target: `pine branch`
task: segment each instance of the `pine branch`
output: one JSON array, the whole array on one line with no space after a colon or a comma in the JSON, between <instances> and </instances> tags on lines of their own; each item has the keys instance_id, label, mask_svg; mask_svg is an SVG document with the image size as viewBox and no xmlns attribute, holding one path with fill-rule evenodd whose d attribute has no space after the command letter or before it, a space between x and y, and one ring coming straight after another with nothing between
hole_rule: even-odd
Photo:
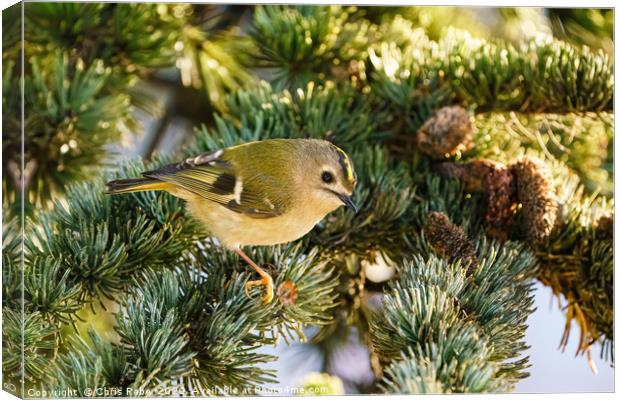
<instances>
[{"instance_id":1,"label":"pine branch","mask_svg":"<svg viewBox=\"0 0 620 400\"><path fill-rule=\"evenodd\" d=\"M29 261L24 270L24 307L28 310L40 312L43 317L49 319L57 326L63 323L73 322L75 313L82 308L83 304L80 298L80 294L82 290L81 284L70 281L70 269L62 269L61 261L37 256Z\"/></svg>"},{"instance_id":2,"label":"pine branch","mask_svg":"<svg viewBox=\"0 0 620 400\"><path fill-rule=\"evenodd\" d=\"M138 269L148 266L157 267L178 259L194 239L198 231L197 226L189 221L182 221L178 211L183 209L177 199L165 198L158 202L139 203L146 196L138 196L139 200L113 198L103 194L103 186L101 180L87 185L72 186L68 190L67 203L57 202L54 209L40 216L39 225L28 222L25 239L24 282L24 309L37 320L32 325L42 324L46 328L40 331L56 335L59 329L66 324L75 324L78 311L91 302L100 301L99 296L112 297L127 285L127 278ZM14 230L5 236L3 256L6 268L2 270L5 281L3 307L16 313L21 304L21 274L19 260L19 249L20 237ZM49 365L50 370L33 367L28 378L34 385L46 381L48 372L54 370L50 353L42 353L35 349L26 356L28 363ZM30 334L24 339L33 342L34 347L40 340L37 335ZM127 167L142 170L146 166L139 164ZM11 365L3 364L4 370L11 374ZM36 361L41 357L47 361ZM9 341L16 338L4 337ZM52 348L56 351L58 342Z\"/></svg>"},{"instance_id":3,"label":"pine branch","mask_svg":"<svg viewBox=\"0 0 620 400\"><path fill-rule=\"evenodd\" d=\"M387 134L377 130L377 121L384 115L372 111L374 105L372 96L361 96L360 92L348 84L336 84L331 81L319 86L312 82L303 88L292 91L285 90L277 91L264 81L252 89L238 91L225 98L228 111L224 116L215 115L216 129L201 128L197 138L199 151L204 151L226 147L249 141L270 138L300 138L307 137L329 140L346 149L354 146L377 142Z\"/></svg>"},{"instance_id":4,"label":"pine branch","mask_svg":"<svg viewBox=\"0 0 620 400\"><path fill-rule=\"evenodd\" d=\"M22 382L26 382L30 385L50 378L55 373L53 364L48 361L58 345L57 339L59 333L55 326L37 312L21 314L21 311L3 307L3 373L7 380L13 383L16 387L20 387ZM22 352L22 338L23 340L23 355Z\"/></svg>"},{"instance_id":5,"label":"pine branch","mask_svg":"<svg viewBox=\"0 0 620 400\"><path fill-rule=\"evenodd\" d=\"M74 64L69 64L68 55L58 52L47 58L31 58L28 64L32 72L25 77L25 102L26 112L24 124L25 167L24 174L27 211L34 207L48 207L50 199L59 193L63 193L66 182L88 177L88 168L100 162L104 154L103 145L119 137L121 124L128 119L129 98L125 95L107 95L104 89L110 78L111 71L97 61L87 67L79 60ZM17 119L20 114L20 99L13 95L3 97L8 112L6 125L8 138L3 143L3 148L10 156L3 158L4 167L11 171L11 163L18 165L21 152L21 124ZM8 199L16 197L21 189L15 185L20 179L4 179ZM4 76L4 82L9 88L15 88L16 79L8 72ZM47 68L41 69L41 63L49 63Z\"/></svg>"},{"instance_id":6,"label":"pine branch","mask_svg":"<svg viewBox=\"0 0 620 400\"><path fill-rule=\"evenodd\" d=\"M166 5L162 6L145 4L76 4L32 3L26 6L25 14L28 20L26 24L26 36L32 44L28 49L34 53L44 52L43 44L51 42L61 49L74 49L76 55L88 64L97 59L103 60L107 66L115 68L115 75L134 75L147 69L173 66L176 53L173 45L178 39L183 20L175 15L183 15L186 5ZM60 21L60 25L54 21Z\"/></svg>"},{"instance_id":7,"label":"pine branch","mask_svg":"<svg viewBox=\"0 0 620 400\"><path fill-rule=\"evenodd\" d=\"M216 392L227 389L247 390L256 385L273 381L274 374L257 366L274 358L254 352L260 344L271 344L279 335L290 336L287 331L301 332L300 327L306 324L324 324L331 318L327 311L334 306L334 297L331 293L335 283L333 273L317 260L316 254L302 254L300 246L290 246L284 249L257 253L252 256L260 262L266 258L277 266L274 274L278 300L268 306L246 296L244 287L248 274L237 272L243 268L237 258L225 253L209 241L172 271L157 272L150 270L134 276L131 288L121 300L122 308L117 317L117 332L120 337L121 348L108 358L103 369L103 382L97 387L121 387L130 394L145 390L150 393L191 393L195 395ZM85 360L95 366L113 344L107 344L105 349L81 346L70 353L58 378L60 383L69 379L75 383L89 380L95 374L92 367L79 366L83 376L67 371L68 366ZM295 290L295 296L282 290L282 286ZM106 370L114 371L115 380L110 377ZM145 286L140 284L145 281L152 284ZM119 371L125 371L121 381Z\"/></svg>"},{"instance_id":8,"label":"pine branch","mask_svg":"<svg viewBox=\"0 0 620 400\"><path fill-rule=\"evenodd\" d=\"M565 349L570 329L570 320L577 319L581 333L577 354L586 354L590 357L589 348L595 342L599 340L603 347L602 357L614 359L611 350L614 335L611 329L613 318L613 276L611 221L613 221L612 202L601 196L584 194L584 189L576 175L563 164L554 159L540 160L527 155L515 161L509 169L516 183L514 190L515 199L520 205L518 211L510 215L510 221L514 220L513 229L505 232L506 237L526 242L535 254L540 265L538 277L543 283L551 287L555 294L564 296L568 302L567 323L561 345ZM443 173L460 179L468 191L483 191L488 198L498 189L489 184L479 185L491 176L489 168L478 168L489 164L482 160L475 160L466 164L444 163Z\"/></svg>"},{"instance_id":9,"label":"pine branch","mask_svg":"<svg viewBox=\"0 0 620 400\"><path fill-rule=\"evenodd\" d=\"M255 76L245 69L243 64L244 60L243 53L247 46L247 38L235 34L230 31L222 31L208 32L196 26L188 25L183 29L183 57L177 60L176 64L181 74L182 83L186 86L205 89L211 103L220 111L226 110L225 98L227 94L255 83Z\"/></svg>"},{"instance_id":10,"label":"pine branch","mask_svg":"<svg viewBox=\"0 0 620 400\"><path fill-rule=\"evenodd\" d=\"M431 256L426 260L417 257L399 267L400 279L392 284L379 315L372 325L373 342L384 363L389 364L383 389L393 393L506 391L526 375L523 371L527 366L527 358L521 355L527 347L523 340L525 333L525 322L532 308L531 280L534 274L534 257L515 242L500 246L482 241L477 242L479 264L474 270L470 279L466 279L465 270L459 263L449 264Z\"/></svg>"},{"instance_id":11,"label":"pine branch","mask_svg":"<svg viewBox=\"0 0 620 400\"><path fill-rule=\"evenodd\" d=\"M599 192L608 196L612 193L613 170L612 165L613 156L610 152L612 148L614 119L611 113L565 114L484 113L476 116L474 131L476 132L474 151L467 155L473 157L487 158L506 163L523 154L528 149L535 150L559 161L574 170L590 193Z\"/></svg>"},{"instance_id":12,"label":"pine branch","mask_svg":"<svg viewBox=\"0 0 620 400\"><path fill-rule=\"evenodd\" d=\"M64 354L60 355L58 362L54 365L55 381L52 381L52 389L62 390L68 388L76 392L71 395L85 397L105 393L101 390L105 388L105 373L103 369L103 354L96 352L90 350L82 337L77 337L73 345L69 346L70 351ZM100 338L91 331L88 335L98 348L108 350L108 356L113 355L119 355L111 346L107 348L100 346ZM73 349L84 349L87 351L71 351Z\"/></svg>"},{"instance_id":13,"label":"pine branch","mask_svg":"<svg viewBox=\"0 0 620 400\"><path fill-rule=\"evenodd\" d=\"M599 224L605 227L605 221L613 220L612 210L608 201L593 194L585 194L580 180L567 167L574 168L584 184L597 191L609 184L607 163L610 157L606 150L612 135L613 118L609 114L565 115L548 114L536 115L514 114L481 114L476 117L476 147L469 156L485 156L506 162L513 161L521 155L537 151L539 156L545 158L555 176L551 183L553 192L557 193L558 205L557 222L551 225L553 230L542 243L532 243L541 264L539 278L544 284L549 285L558 297L563 296L568 302L566 313L567 323L561 346L565 348L570 330L570 320L577 319L581 333L577 353L590 355L589 349L594 342L599 341L602 345L601 358L614 360L611 346L613 342L612 321L613 310L612 289L611 235L600 233ZM539 223L541 216L527 222L523 217L526 210L522 209L517 216L519 220L516 226L527 227L521 231L526 233ZM524 183L524 196L530 196L539 191L531 183Z\"/></svg>"},{"instance_id":14,"label":"pine branch","mask_svg":"<svg viewBox=\"0 0 620 400\"><path fill-rule=\"evenodd\" d=\"M252 365L272 360L251 351L256 345L271 343L277 336L292 337L292 332L303 334L301 326L326 324L331 318L330 310L336 303L332 292L338 278L331 268L318 259L316 251L307 252L300 246L261 251L253 254L255 260L273 263L277 300L269 308L246 296L244 285L250 276L233 271L247 271L241 262L209 241L196 247L196 238L202 234L196 223L184 217L179 200L163 193L139 193L126 196L104 196L100 181L89 185L76 185L67 190L67 205L59 203L39 220L40 228L29 233L27 240L27 279L25 283L28 308L49 316L56 326L71 322L79 309L103 296L121 301L124 309L118 318L118 332L124 344L124 356L128 365L137 365L127 386L133 390L144 387L154 390L186 376L184 390L192 387L207 390L223 383L221 375L230 376L230 387L243 388L267 381L271 375ZM88 383L106 386L107 379L99 381L98 361L76 353L60 360L60 365L81 367L83 372L65 371L58 376L58 382L74 382L77 386ZM115 178L133 176L150 167L140 163L125 165ZM165 275L170 268L180 271L195 271L191 274ZM155 329L147 341L142 336L146 329ZM161 274L167 276L164 286L157 286ZM174 299L184 293L195 293L188 298ZM140 282L152 282L144 288ZM160 353L165 347L170 353ZM115 364L116 370L125 368ZM118 296L128 290L128 295Z\"/></svg>"},{"instance_id":15,"label":"pine branch","mask_svg":"<svg viewBox=\"0 0 620 400\"><path fill-rule=\"evenodd\" d=\"M75 185L67 190L67 205L57 201L53 210L40 216L39 227L26 237L27 260L35 260L37 256L60 262L62 271L69 271L68 282L81 285L80 296L83 302L101 295L110 298L127 284L126 277L145 266L164 266L179 258L200 232L196 222L185 220L181 201L161 193L142 193L126 196L109 196L104 193L102 179L100 178L89 184ZM127 164L114 177L126 177L128 172L134 175L148 167L141 163Z\"/></svg>"},{"instance_id":16,"label":"pine branch","mask_svg":"<svg viewBox=\"0 0 620 400\"><path fill-rule=\"evenodd\" d=\"M363 66L357 61L363 59L368 39L370 26L366 21L354 19L353 14L357 11L355 7L344 8L339 6L256 6L250 35L256 47L253 57L260 66L268 69L277 89L303 87L312 81L322 82L330 72L338 71L343 68L343 74L347 79L350 73Z\"/></svg>"},{"instance_id":17,"label":"pine branch","mask_svg":"<svg viewBox=\"0 0 620 400\"><path fill-rule=\"evenodd\" d=\"M496 371L494 364L485 364L484 359L487 351L479 341L475 331L466 329L456 333L454 329L447 332L447 337L441 345L429 344L423 347L418 347L419 354L411 350L400 362L391 364L387 369L386 374L389 378L384 381L381 387L385 393L412 394L428 393L432 394L443 393L495 393L503 391L494 378ZM428 355L419 356L420 353Z\"/></svg>"},{"instance_id":18,"label":"pine branch","mask_svg":"<svg viewBox=\"0 0 620 400\"><path fill-rule=\"evenodd\" d=\"M610 109L613 90L611 61L603 52L593 52L585 47L578 50L565 43L551 39L527 42L518 48L508 45L471 38L466 32L452 31L438 42L431 41L418 31L416 35L421 38L414 44L407 44L400 47L396 42L382 42L370 48L370 60L369 80L375 91L389 103L406 112L408 129L416 130L421 122L428 117L429 100L439 104L452 101L448 93L455 95L453 99L474 107L478 110L548 112L601 111ZM462 60L473 60L469 65L463 64Z\"/></svg>"},{"instance_id":19,"label":"pine branch","mask_svg":"<svg viewBox=\"0 0 620 400\"><path fill-rule=\"evenodd\" d=\"M554 294L563 296L567 302L566 316L567 322L561 345L565 350L570 330L570 324L573 319L577 320L580 331L580 338L576 353L590 356L589 347L597 341L602 345L601 357L612 362L614 358L613 347L614 336L613 331L613 236L611 227L613 219L613 202L594 195L586 195L577 178L564 170L564 174L556 177L555 182L559 202L558 223L548 239L534 248L541 265L539 279L552 288ZM556 164L556 170L562 171L562 167Z\"/></svg>"},{"instance_id":20,"label":"pine branch","mask_svg":"<svg viewBox=\"0 0 620 400\"><path fill-rule=\"evenodd\" d=\"M131 104L144 103L128 87L133 86L137 79L153 69L173 66L177 52L173 46L178 40L187 6L181 5L164 6L137 4L63 4L33 3L25 6L25 52L27 63L25 72L25 121L24 125L25 171L26 208L30 214L35 207L49 208L51 197L64 193L64 187L69 182L86 178L90 172L89 167L100 164L105 154L104 145L118 139L122 129L136 129L136 122L131 115ZM9 67L3 71L3 104L7 117L2 127L6 133L2 149L13 156L3 158L3 164L7 172L2 183L8 194L5 198L12 204L21 190L16 165L20 165L16 157L21 154L21 108L20 97L14 95L20 88L17 65L10 62L20 43L16 42L13 47L3 46L3 56Z\"/></svg>"}]
</instances>

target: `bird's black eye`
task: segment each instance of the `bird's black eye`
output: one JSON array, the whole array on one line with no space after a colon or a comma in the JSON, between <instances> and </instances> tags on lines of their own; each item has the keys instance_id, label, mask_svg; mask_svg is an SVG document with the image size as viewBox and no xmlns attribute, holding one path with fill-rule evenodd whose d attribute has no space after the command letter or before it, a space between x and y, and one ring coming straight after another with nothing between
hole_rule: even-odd
<instances>
[{"instance_id":1,"label":"bird's black eye","mask_svg":"<svg viewBox=\"0 0 620 400\"><path fill-rule=\"evenodd\" d=\"M334 177L332 173L327 171L324 171L321 176L322 181L326 183L331 183L334 181Z\"/></svg>"}]
</instances>

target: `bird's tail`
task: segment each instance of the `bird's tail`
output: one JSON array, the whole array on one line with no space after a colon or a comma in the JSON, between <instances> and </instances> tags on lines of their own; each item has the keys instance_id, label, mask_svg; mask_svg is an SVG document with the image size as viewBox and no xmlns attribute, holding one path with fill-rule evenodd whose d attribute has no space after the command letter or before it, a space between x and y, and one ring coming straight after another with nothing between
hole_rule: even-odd
<instances>
[{"instance_id":1,"label":"bird's tail","mask_svg":"<svg viewBox=\"0 0 620 400\"><path fill-rule=\"evenodd\" d=\"M166 190L172 187L170 183L157 180L152 178L144 177L145 178L124 179L111 181L106 184L108 188L107 194L117 194L155 190Z\"/></svg>"}]
</instances>

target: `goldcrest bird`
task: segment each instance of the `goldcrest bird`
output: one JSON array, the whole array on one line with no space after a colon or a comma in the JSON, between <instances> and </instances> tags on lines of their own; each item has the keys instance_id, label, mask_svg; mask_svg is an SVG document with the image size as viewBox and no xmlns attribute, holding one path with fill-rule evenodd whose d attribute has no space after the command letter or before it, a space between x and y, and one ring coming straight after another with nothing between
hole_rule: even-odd
<instances>
[{"instance_id":1,"label":"goldcrest bird","mask_svg":"<svg viewBox=\"0 0 620 400\"><path fill-rule=\"evenodd\" d=\"M116 194L155 190L163 190L186 201L189 213L204 224L222 245L238 254L260 275L261 280L249 281L246 285L246 293L255 285L265 285L264 303L270 302L273 297L273 282L271 276L249 258L241 248L248 245L271 245L293 241L305 235L330 212L343 205L357 211L357 207L352 199L356 181L356 176L350 159L345 152L328 141L313 139L274 139L253 142L218 150L188 158L180 163L167 165L159 169L145 172L141 178L116 180L107 183L110 194Z\"/></svg>"}]
</instances>

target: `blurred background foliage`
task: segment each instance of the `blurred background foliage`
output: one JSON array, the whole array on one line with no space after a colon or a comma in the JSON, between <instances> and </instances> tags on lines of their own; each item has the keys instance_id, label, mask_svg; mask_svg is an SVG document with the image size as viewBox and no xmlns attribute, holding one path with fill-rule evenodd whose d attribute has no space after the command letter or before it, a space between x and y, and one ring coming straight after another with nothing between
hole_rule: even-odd
<instances>
[{"instance_id":1,"label":"blurred background foliage","mask_svg":"<svg viewBox=\"0 0 620 400\"><path fill-rule=\"evenodd\" d=\"M536 277L566 302L567 329L576 319L581 335L577 352L590 356L590 345L601 343L603 360L613 362L613 263L611 227L613 223L613 10L595 9L212 5L204 4L24 3L24 43L20 43L21 11L18 5L3 11L3 322L3 367L5 379L20 386L20 360L15 350L24 338L26 387L76 388L82 396L86 388L167 389L167 394L208 394L214 384L242 390L275 382L276 371L261 367L275 359L261 350L281 339L322 356L322 372L300 379L300 392L349 393L506 392L527 375L525 320L532 311L532 281ZM113 198L102 195L104 178L129 176L188 154L273 137L316 137L330 140L351 153L360 180L357 196L362 211L354 216L338 210L296 245L254 250L256 258L276 264L277 284L285 287L274 304L261 309L243 294L243 283L250 277L235 258L218 250L199 226L186 217L181 202L158 192ZM367 375L352 378L336 360L345 353L344 368L351 362L354 344L363 349ZM463 253L476 261L476 267L462 268ZM20 252L22 226L26 233L23 265ZM298 344L296 337L308 337L308 344ZM23 105L19 76L24 76ZM27 221L19 220L23 205Z\"/></svg>"}]
</instances>

